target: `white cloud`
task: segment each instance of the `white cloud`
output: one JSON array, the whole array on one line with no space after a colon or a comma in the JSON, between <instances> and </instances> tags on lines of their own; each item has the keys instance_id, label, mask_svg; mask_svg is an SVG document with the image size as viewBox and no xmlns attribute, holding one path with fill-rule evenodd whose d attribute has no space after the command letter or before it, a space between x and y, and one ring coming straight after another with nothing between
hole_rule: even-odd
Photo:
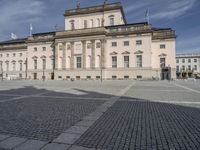
<instances>
[{"instance_id":1,"label":"white cloud","mask_svg":"<svg viewBox=\"0 0 200 150\"><path fill-rule=\"evenodd\" d=\"M161 18L170 19L176 18L184 14L193 7L196 1L197 0L175 0L171 1L168 5L167 3L164 8L160 7L163 9L158 9L157 12L154 13L151 17L151 18L156 19L163 19Z\"/></svg>"},{"instance_id":2,"label":"white cloud","mask_svg":"<svg viewBox=\"0 0 200 150\"><path fill-rule=\"evenodd\" d=\"M28 24L35 21L39 20L45 9L45 7L44 3L40 0L13 0L11 1L3 1L1 5L0 6L0 27L0 35L5 34L9 30L13 32L14 31L23 23L27 23Z\"/></svg>"}]
</instances>

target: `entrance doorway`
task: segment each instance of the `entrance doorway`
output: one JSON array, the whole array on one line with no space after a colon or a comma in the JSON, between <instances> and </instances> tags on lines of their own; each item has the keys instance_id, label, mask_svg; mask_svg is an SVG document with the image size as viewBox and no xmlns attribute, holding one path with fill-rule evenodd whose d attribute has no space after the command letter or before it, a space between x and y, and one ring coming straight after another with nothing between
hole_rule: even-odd
<instances>
[{"instance_id":1,"label":"entrance doorway","mask_svg":"<svg viewBox=\"0 0 200 150\"><path fill-rule=\"evenodd\" d=\"M161 69L161 80L171 80L171 68L169 67L165 67Z\"/></svg>"},{"instance_id":2,"label":"entrance doorway","mask_svg":"<svg viewBox=\"0 0 200 150\"><path fill-rule=\"evenodd\" d=\"M51 80L54 80L54 73L51 73Z\"/></svg>"},{"instance_id":3,"label":"entrance doorway","mask_svg":"<svg viewBox=\"0 0 200 150\"><path fill-rule=\"evenodd\" d=\"M33 78L35 80L37 80L37 73L34 73Z\"/></svg>"}]
</instances>

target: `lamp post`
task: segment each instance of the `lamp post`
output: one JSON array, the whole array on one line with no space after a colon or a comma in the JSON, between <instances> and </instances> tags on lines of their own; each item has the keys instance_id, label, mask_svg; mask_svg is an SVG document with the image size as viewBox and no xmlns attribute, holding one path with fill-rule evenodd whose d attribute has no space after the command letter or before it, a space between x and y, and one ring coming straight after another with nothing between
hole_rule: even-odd
<instances>
[{"instance_id":1,"label":"lamp post","mask_svg":"<svg viewBox=\"0 0 200 150\"><path fill-rule=\"evenodd\" d=\"M2 76L2 82L3 80L3 64L1 62L1 66Z\"/></svg>"}]
</instances>

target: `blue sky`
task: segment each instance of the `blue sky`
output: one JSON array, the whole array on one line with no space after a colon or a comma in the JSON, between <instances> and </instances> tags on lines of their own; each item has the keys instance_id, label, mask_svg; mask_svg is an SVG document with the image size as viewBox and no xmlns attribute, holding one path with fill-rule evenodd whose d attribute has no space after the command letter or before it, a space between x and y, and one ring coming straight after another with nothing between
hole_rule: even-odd
<instances>
[{"instance_id":1,"label":"blue sky","mask_svg":"<svg viewBox=\"0 0 200 150\"><path fill-rule=\"evenodd\" d=\"M170 27L176 30L177 38L177 53L200 52L200 10L199 12L200 4L200 0L107 0L111 3L120 1L123 5L126 16L128 23L142 22L146 21L145 14L146 9L149 9L150 15L150 20L151 24L155 27L163 28ZM10 39L10 34L14 33L20 38L25 37L29 35L29 24L32 23L33 25L33 33L43 32L54 31L54 26L57 24L60 30L64 30L64 19L63 14L66 9L70 9L75 8L76 4L76 0L0 0L0 41L2 41ZM85 7L102 4L104 0L80 0L81 4L81 7Z\"/></svg>"}]
</instances>

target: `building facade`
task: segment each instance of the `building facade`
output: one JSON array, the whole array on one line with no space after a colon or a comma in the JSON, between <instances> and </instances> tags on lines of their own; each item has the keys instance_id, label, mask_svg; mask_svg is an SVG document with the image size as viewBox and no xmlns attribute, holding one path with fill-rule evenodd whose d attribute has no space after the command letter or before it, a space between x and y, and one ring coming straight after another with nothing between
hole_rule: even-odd
<instances>
[{"instance_id":1,"label":"building facade","mask_svg":"<svg viewBox=\"0 0 200 150\"><path fill-rule=\"evenodd\" d=\"M189 54L177 54L176 57L176 70L177 78L181 78L196 77L200 77L200 53L191 53Z\"/></svg>"},{"instance_id":2,"label":"building facade","mask_svg":"<svg viewBox=\"0 0 200 150\"><path fill-rule=\"evenodd\" d=\"M65 31L34 34L30 37L24 40L25 49L23 49L26 54L26 73L24 77L30 79L54 79L58 80L75 78L76 79L138 79L136 78L150 79L154 78L163 79L176 78L176 63L175 59L176 47L176 38L175 31L169 28L160 29L152 27L152 25L145 22L143 23L127 24L124 12L121 3L115 3L111 4L106 4L98 6L83 8L77 7L76 9L66 10L64 15L65 19ZM20 49L15 49L15 45L19 45L18 40L14 40L0 43L0 56L4 53L1 60L3 65L3 70L5 70L6 61L18 61L14 58L6 58L7 53L12 53L16 51L20 51ZM15 73L8 70L7 75L8 76ZM5 46L12 47L12 49L7 50ZM6 76L4 72L2 76ZM17 71L15 76L18 76Z\"/></svg>"}]
</instances>

